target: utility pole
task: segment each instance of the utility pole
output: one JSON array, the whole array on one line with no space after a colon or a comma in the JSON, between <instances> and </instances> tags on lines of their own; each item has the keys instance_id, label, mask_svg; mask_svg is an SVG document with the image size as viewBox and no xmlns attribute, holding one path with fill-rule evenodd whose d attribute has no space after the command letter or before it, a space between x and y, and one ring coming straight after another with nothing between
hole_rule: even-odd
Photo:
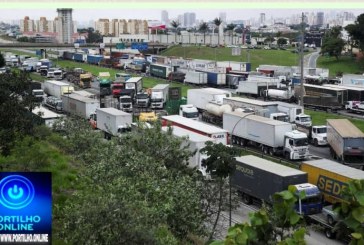
<instances>
[{"instance_id":1,"label":"utility pole","mask_svg":"<svg viewBox=\"0 0 364 245\"><path fill-rule=\"evenodd\" d=\"M303 99L304 93L303 78L304 78L303 74L304 70L304 58L303 54L304 42L304 13L302 13L301 26L301 35L300 52L300 80L301 84L300 89L301 91L300 96L301 94L300 101L300 106L304 107Z\"/></svg>"}]
</instances>

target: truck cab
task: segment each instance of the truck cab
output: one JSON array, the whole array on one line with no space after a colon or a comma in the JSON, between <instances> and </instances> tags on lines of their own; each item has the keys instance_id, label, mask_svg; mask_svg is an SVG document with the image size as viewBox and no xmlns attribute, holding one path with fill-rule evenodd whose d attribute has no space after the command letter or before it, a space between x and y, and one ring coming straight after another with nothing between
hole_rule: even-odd
<instances>
[{"instance_id":1,"label":"truck cab","mask_svg":"<svg viewBox=\"0 0 364 245\"><path fill-rule=\"evenodd\" d=\"M270 115L270 119L281 121L285 122L289 122L289 116L287 114L283 113L273 113L271 114Z\"/></svg>"},{"instance_id":2,"label":"truck cab","mask_svg":"<svg viewBox=\"0 0 364 245\"><path fill-rule=\"evenodd\" d=\"M300 114L295 117L295 123L298 125L306 126L307 127L311 127L312 125L312 123L311 116L304 114Z\"/></svg>"},{"instance_id":3,"label":"truck cab","mask_svg":"<svg viewBox=\"0 0 364 245\"><path fill-rule=\"evenodd\" d=\"M145 108L149 107L150 99L149 100L149 95L147 93L141 92L142 93L137 93L136 96L135 102L137 107L144 108Z\"/></svg>"},{"instance_id":4,"label":"truck cab","mask_svg":"<svg viewBox=\"0 0 364 245\"><path fill-rule=\"evenodd\" d=\"M297 195L298 202L295 206L296 211L300 214L307 215L317 214L321 213L323 207L322 200L322 194L316 185L315 185L308 183L304 183L302 184L298 184L290 186L289 188L293 188L293 190L295 190L296 197ZM304 192L303 199L301 193L303 192L303 194Z\"/></svg>"},{"instance_id":5,"label":"truck cab","mask_svg":"<svg viewBox=\"0 0 364 245\"><path fill-rule=\"evenodd\" d=\"M288 159L295 160L308 158L309 154L308 145L308 139L306 134L296 130L294 130L290 132L286 132L284 136L284 156Z\"/></svg>"},{"instance_id":6,"label":"truck cab","mask_svg":"<svg viewBox=\"0 0 364 245\"><path fill-rule=\"evenodd\" d=\"M312 126L311 130L310 131L310 137L312 141L315 146L327 145L328 144L327 139L327 126L325 125L321 125L317 126Z\"/></svg>"},{"instance_id":7,"label":"truck cab","mask_svg":"<svg viewBox=\"0 0 364 245\"><path fill-rule=\"evenodd\" d=\"M41 89L33 89L32 92L32 94L35 98L37 102L43 102L44 98L45 98L45 94L43 90Z\"/></svg>"},{"instance_id":8,"label":"truck cab","mask_svg":"<svg viewBox=\"0 0 364 245\"><path fill-rule=\"evenodd\" d=\"M91 88L92 74L90 73L86 73L84 74L80 74L79 77L79 86L82 88Z\"/></svg>"},{"instance_id":9,"label":"truck cab","mask_svg":"<svg viewBox=\"0 0 364 245\"><path fill-rule=\"evenodd\" d=\"M163 109L164 103L165 103L163 95L163 92L161 91L152 91L151 94L151 100L150 98L151 103L151 107L152 109L157 108Z\"/></svg>"},{"instance_id":10,"label":"truck cab","mask_svg":"<svg viewBox=\"0 0 364 245\"><path fill-rule=\"evenodd\" d=\"M133 103L132 96L127 94L124 94L119 97L119 104L118 109L127 112L132 112L133 110Z\"/></svg>"},{"instance_id":11,"label":"truck cab","mask_svg":"<svg viewBox=\"0 0 364 245\"><path fill-rule=\"evenodd\" d=\"M199 119L199 114L198 109L194 106L190 104L186 104L188 105L181 105L179 111L179 115L190 119L197 120Z\"/></svg>"}]
</instances>

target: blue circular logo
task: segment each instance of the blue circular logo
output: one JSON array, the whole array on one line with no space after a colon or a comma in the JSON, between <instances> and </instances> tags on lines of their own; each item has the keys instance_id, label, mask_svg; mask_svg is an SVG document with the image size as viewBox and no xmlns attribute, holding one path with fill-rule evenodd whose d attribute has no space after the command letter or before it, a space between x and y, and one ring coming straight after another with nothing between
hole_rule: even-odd
<instances>
[{"instance_id":1,"label":"blue circular logo","mask_svg":"<svg viewBox=\"0 0 364 245\"><path fill-rule=\"evenodd\" d=\"M4 178L0 181L0 204L7 208L16 210L21 209L29 205L33 201L35 193L33 184L29 180L23 176L17 175L11 175Z\"/></svg>"}]
</instances>

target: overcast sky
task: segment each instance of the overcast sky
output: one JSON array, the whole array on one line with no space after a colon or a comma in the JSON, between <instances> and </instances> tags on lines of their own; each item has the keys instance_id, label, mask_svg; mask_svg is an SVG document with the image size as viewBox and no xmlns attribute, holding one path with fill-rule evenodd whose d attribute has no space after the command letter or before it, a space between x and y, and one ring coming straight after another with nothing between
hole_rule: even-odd
<instances>
[{"instance_id":1,"label":"overcast sky","mask_svg":"<svg viewBox=\"0 0 364 245\"><path fill-rule=\"evenodd\" d=\"M338 9L334 10L314 9L241 9L237 10L227 9L209 9L211 10L201 9L196 10L188 9L164 9L168 11L170 20L177 17L177 16L186 12L196 12L196 19L211 20L219 16L219 12L226 12L227 16L227 20L246 20L252 18L258 19L260 13L266 13L266 19L268 19L272 16L277 18L280 17L287 17L304 12L324 12L328 14L331 12L338 12L345 11L352 12L357 15L364 13L364 9ZM163 9L158 10L156 9L103 9L98 10L96 9L74 9L73 16L74 20L82 22L103 18L134 19L144 19L161 20L161 12ZM24 16L28 16L32 19L39 19L39 17L44 16L48 19L53 20L57 15L56 9L0 9L0 20L19 20L24 18Z\"/></svg>"}]
</instances>

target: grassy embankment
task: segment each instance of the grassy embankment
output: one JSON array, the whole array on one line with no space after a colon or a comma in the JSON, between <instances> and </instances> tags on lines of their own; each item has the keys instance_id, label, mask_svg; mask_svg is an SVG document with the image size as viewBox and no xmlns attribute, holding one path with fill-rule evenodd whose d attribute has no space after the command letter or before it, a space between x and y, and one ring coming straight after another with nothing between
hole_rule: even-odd
<instances>
[{"instance_id":1,"label":"grassy embankment","mask_svg":"<svg viewBox=\"0 0 364 245\"><path fill-rule=\"evenodd\" d=\"M317 67L323 68L327 68L329 69L330 77L334 77L336 76L338 72L342 72L345 74L363 74L364 72L364 59L362 59L358 60L357 58L348 56L343 56L338 59L340 60L336 60L336 58L332 57L320 56L317 61Z\"/></svg>"}]
</instances>

